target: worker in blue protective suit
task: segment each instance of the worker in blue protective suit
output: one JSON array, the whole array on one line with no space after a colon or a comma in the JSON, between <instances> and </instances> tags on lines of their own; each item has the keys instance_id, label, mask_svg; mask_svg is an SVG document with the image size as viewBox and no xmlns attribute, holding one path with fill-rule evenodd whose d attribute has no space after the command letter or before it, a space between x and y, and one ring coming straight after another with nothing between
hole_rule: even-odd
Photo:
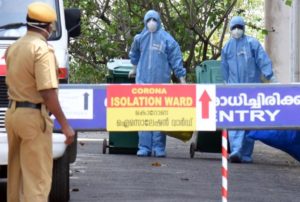
<instances>
[{"instance_id":1,"label":"worker in blue protective suit","mask_svg":"<svg viewBox=\"0 0 300 202\"><path fill-rule=\"evenodd\" d=\"M141 33L137 34L134 38L129 55L131 62L134 67L129 73L129 77L135 76L136 84L159 83L170 83L172 71L180 81L180 83L185 83L186 70L183 66L183 61L181 51L179 45L171 35L162 28L159 13L153 10L149 10L144 17L144 24L145 26ZM141 131L139 134L139 142L137 156L151 156L152 152L157 157L165 157L166 153L165 149L166 143L166 135L158 131L153 132L151 131Z\"/></svg>"},{"instance_id":2,"label":"worker in blue protective suit","mask_svg":"<svg viewBox=\"0 0 300 202\"><path fill-rule=\"evenodd\" d=\"M272 63L270 59L257 39L249 36L245 35L245 23L242 17L236 16L230 20L230 29L231 37L222 50L221 58L221 66L223 77L225 83L262 83L261 79L262 77L273 82L276 80L273 74ZM237 131L231 130L229 133L229 140L231 153L229 157L230 162L238 163L243 162L248 163L252 163L252 154L254 146L254 140L247 137L246 133L250 132L241 130Z\"/></svg>"}]
</instances>

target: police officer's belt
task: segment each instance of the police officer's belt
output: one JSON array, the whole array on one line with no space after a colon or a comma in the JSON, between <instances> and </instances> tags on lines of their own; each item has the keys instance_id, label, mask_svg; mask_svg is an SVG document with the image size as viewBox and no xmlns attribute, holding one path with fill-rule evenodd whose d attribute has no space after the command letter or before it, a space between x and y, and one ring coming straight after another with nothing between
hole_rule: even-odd
<instances>
[{"instance_id":1,"label":"police officer's belt","mask_svg":"<svg viewBox=\"0 0 300 202\"><path fill-rule=\"evenodd\" d=\"M37 104L35 104L30 102L24 101L26 102L17 102L16 100L16 108L30 108L37 109L41 109L42 104L41 103ZM9 109L12 105L13 101L10 100L8 106Z\"/></svg>"}]
</instances>

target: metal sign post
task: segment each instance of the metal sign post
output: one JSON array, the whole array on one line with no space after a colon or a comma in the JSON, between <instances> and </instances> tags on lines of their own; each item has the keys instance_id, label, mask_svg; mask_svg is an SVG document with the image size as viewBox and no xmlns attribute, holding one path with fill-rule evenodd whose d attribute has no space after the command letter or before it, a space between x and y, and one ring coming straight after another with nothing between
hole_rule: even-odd
<instances>
[{"instance_id":1,"label":"metal sign post","mask_svg":"<svg viewBox=\"0 0 300 202\"><path fill-rule=\"evenodd\" d=\"M225 128L222 132L222 202L227 202L228 200L228 147L227 149L228 141L228 134L226 129Z\"/></svg>"}]
</instances>

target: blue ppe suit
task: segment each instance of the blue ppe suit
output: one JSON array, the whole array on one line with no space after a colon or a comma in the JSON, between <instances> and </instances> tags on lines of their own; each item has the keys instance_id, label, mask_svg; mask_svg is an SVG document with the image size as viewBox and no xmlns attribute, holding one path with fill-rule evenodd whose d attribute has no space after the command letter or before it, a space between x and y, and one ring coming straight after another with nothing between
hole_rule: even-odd
<instances>
[{"instance_id":1,"label":"blue ppe suit","mask_svg":"<svg viewBox=\"0 0 300 202\"><path fill-rule=\"evenodd\" d=\"M161 27L161 22L159 14L155 10L150 10L145 14L144 21L145 26L141 33L137 34L134 38L129 55L132 64L136 66L136 84L159 83L170 83L172 70L177 78L185 77L186 73L186 70L183 66L183 61L181 51L179 46L175 39ZM153 151L156 156L165 156L165 151L166 139L165 135L160 132L139 132L139 150L137 154L140 156L150 156L152 151ZM146 28L147 21L152 18L155 19L158 25L155 32L151 32Z\"/></svg>"},{"instance_id":2,"label":"blue ppe suit","mask_svg":"<svg viewBox=\"0 0 300 202\"><path fill-rule=\"evenodd\" d=\"M259 140L264 143L268 145L286 152L300 162L300 131L296 130L254 130L249 132L247 136L254 139L255 140Z\"/></svg>"},{"instance_id":3,"label":"blue ppe suit","mask_svg":"<svg viewBox=\"0 0 300 202\"><path fill-rule=\"evenodd\" d=\"M257 39L249 36L244 35L240 38L236 39L232 38L227 42L222 50L221 57L221 66L223 77L225 83L261 83L261 76L263 76L269 81L273 75L272 64L270 59ZM249 131L229 131L229 138L231 153L229 158L236 159L233 161L242 162L252 162L252 155L254 144L254 140L250 139L246 135ZM237 25L245 26L244 20L241 17L237 16L233 17L230 23L230 28L231 28Z\"/></svg>"}]
</instances>

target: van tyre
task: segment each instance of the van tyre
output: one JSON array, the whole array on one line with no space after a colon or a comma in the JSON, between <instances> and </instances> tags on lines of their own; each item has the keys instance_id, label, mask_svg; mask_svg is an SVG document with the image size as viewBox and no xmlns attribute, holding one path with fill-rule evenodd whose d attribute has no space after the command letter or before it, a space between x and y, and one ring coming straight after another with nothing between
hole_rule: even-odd
<instances>
[{"instance_id":1,"label":"van tyre","mask_svg":"<svg viewBox=\"0 0 300 202\"><path fill-rule=\"evenodd\" d=\"M69 189L69 161L68 152L65 152L63 156L58 159L54 160L53 166L52 177L52 181L51 190L49 196L49 202L65 202L69 201L70 196Z\"/></svg>"},{"instance_id":2,"label":"van tyre","mask_svg":"<svg viewBox=\"0 0 300 202\"><path fill-rule=\"evenodd\" d=\"M194 158L195 153L196 149L196 145L193 141L190 145L190 157L193 158Z\"/></svg>"},{"instance_id":3,"label":"van tyre","mask_svg":"<svg viewBox=\"0 0 300 202\"><path fill-rule=\"evenodd\" d=\"M105 154L106 154L106 150L108 146L107 139L105 139L103 140L103 144L102 153Z\"/></svg>"},{"instance_id":4,"label":"van tyre","mask_svg":"<svg viewBox=\"0 0 300 202\"><path fill-rule=\"evenodd\" d=\"M76 161L77 153L77 133L79 132L75 131L75 135L74 140L70 145L69 144L66 151L67 155L68 153L69 163L74 163Z\"/></svg>"}]
</instances>

